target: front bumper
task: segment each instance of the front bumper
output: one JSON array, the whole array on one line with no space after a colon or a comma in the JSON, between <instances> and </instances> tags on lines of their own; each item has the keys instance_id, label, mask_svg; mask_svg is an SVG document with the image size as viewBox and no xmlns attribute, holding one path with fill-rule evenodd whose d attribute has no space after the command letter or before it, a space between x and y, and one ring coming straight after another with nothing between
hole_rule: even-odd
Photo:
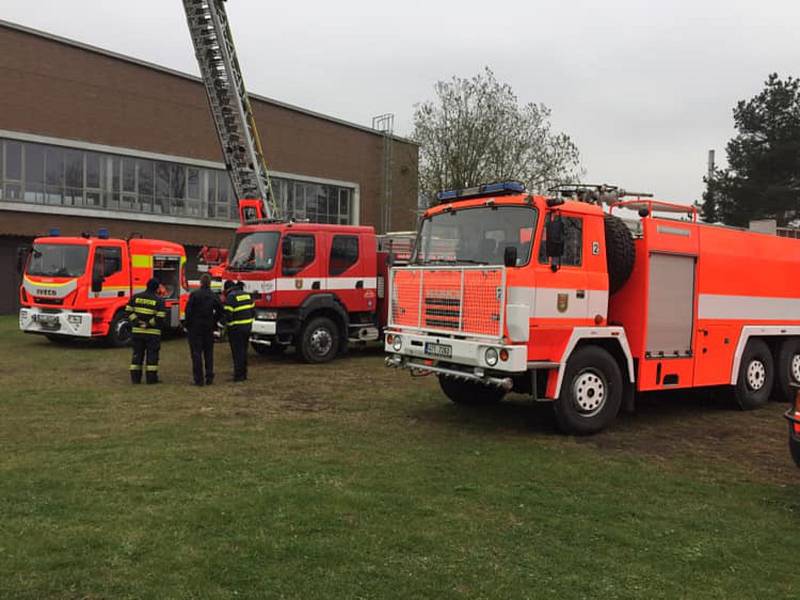
<instances>
[{"instance_id":1,"label":"front bumper","mask_svg":"<svg viewBox=\"0 0 800 600\"><path fill-rule=\"evenodd\" d=\"M385 344L385 351L390 354L399 356L404 359L413 360L420 359L428 361L442 361L472 368L486 369L511 373L521 373L527 371L527 345L508 345L481 340L460 339L431 335L404 332L395 330L387 333ZM426 352L426 344L432 344L443 346L449 346L451 350L451 355L446 357L433 355ZM498 359L495 365L486 361L486 350L493 347L498 353L505 349L508 353L508 357L505 361ZM389 335L401 337L402 343L398 350L389 340Z\"/></svg>"},{"instance_id":2,"label":"front bumper","mask_svg":"<svg viewBox=\"0 0 800 600\"><path fill-rule=\"evenodd\" d=\"M55 335L61 335L73 337L92 337L92 314L88 312L79 312L61 309L57 311L51 309L45 310L35 307L22 307L19 313L19 325L22 332Z\"/></svg>"}]
</instances>

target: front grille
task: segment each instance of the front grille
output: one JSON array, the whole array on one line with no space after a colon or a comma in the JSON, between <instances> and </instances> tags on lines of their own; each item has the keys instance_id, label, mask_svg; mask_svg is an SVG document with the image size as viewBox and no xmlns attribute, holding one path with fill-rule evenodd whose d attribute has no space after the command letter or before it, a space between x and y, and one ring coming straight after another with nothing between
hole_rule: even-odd
<instances>
[{"instance_id":1,"label":"front grille","mask_svg":"<svg viewBox=\"0 0 800 600\"><path fill-rule=\"evenodd\" d=\"M64 300L59 298L54 298L34 297L34 303L42 305L62 305Z\"/></svg>"}]
</instances>

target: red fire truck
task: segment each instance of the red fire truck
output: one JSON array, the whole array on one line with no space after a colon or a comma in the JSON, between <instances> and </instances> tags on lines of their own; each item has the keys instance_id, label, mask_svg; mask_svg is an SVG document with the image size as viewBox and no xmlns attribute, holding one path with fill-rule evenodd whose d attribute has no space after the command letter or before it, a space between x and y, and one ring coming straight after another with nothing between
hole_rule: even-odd
<instances>
[{"instance_id":1,"label":"red fire truck","mask_svg":"<svg viewBox=\"0 0 800 600\"><path fill-rule=\"evenodd\" d=\"M178 328L183 314L187 297L184 269L186 258L183 246L166 241L136 238L127 240L110 238L106 230L101 230L98 236L61 237L58 230L51 230L49 236L36 238L24 264L20 297L19 325L22 332L44 335L53 342L79 338L102 338L115 347L126 344L130 337L129 324L123 310L131 295L144 290L150 277L157 277L162 285L161 289L168 311L168 321L171 327Z\"/></svg>"},{"instance_id":2,"label":"red fire truck","mask_svg":"<svg viewBox=\"0 0 800 600\"><path fill-rule=\"evenodd\" d=\"M620 190L573 188L549 197L530 195L519 183L501 183L439 194L439 203L425 212L411 265L391 269L389 319L385 343L388 365L437 375L444 394L457 403L496 402L512 389L552 403L560 429L572 433L594 433L610 425L623 405L633 407L635 392L725 385L732 386L743 410L762 406L773 394L787 400L793 396L789 383L800 381L800 279L787 275L800 269L800 245L796 240L699 223L694 208L645 199L613 202L610 212L626 208L640 213L634 237L621 219L604 211L599 201L605 196L622 197Z\"/></svg>"}]
</instances>

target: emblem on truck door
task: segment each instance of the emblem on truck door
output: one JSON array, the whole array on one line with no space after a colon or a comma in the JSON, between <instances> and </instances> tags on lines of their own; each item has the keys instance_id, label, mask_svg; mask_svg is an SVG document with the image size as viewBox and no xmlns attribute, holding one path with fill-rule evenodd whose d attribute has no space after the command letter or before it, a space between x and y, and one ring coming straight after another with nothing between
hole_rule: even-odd
<instances>
[{"instance_id":1,"label":"emblem on truck door","mask_svg":"<svg viewBox=\"0 0 800 600\"><path fill-rule=\"evenodd\" d=\"M295 279L295 288L298 290L302 290L303 288L303 280L298 278L299 279Z\"/></svg>"},{"instance_id":2,"label":"emblem on truck door","mask_svg":"<svg viewBox=\"0 0 800 600\"><path fill-rule=\"evenodd\" d=\"M557 296L557 308L558 312L563 313L567 310L568 306L568 302L569 296L567 293L559 293Z\"/></svg>"}]
</instances>

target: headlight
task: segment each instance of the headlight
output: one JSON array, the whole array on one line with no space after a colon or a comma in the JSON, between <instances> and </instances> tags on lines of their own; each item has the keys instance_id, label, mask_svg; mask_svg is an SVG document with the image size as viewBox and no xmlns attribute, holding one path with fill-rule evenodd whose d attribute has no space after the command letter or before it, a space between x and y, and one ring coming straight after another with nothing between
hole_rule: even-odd
<instances>
[{"instance_id":1,"label":"headlight","mask_svg":"<svg viewBox=\"0 0 800 600\"><path fill-rule=\"evenodd\" d=\"M393 338L392 343L392 347L394 350L399 352L402 348L402 340L401 336L397 335L394 335Z\"/></svg>"},{"instance_id":2,"label":"headlight","mask_svg":"<svg viewBox=\"0 0 800 600\"><path fill-rule=\"evenodd\" d=\"M74 315L69 315L68 314L67 319L69 323L75 325L80 324L82 320L82 316L80 315L76 315L72 314Z\"/></svg>"},{"instance_id":3,"label":"headlight","mask_svg":"<svg viewBox=\"0 0 800 600\"><path fill-rule=\"evenodd\" d=\"M258 311L256 314L256 319L259 320L272 321L277 320L277 311Z\"/></svg>"},{"instance_id":4,"label":"headlight","mask_svg":"<svg viewBox=\"0 0 800 600\"><path fill-rule=\"evenodd\" d=\"M494 348L491 347L486 349L485 354L485 361L488 366L495 366L498 361L498 351Z\"/></svg>"}]
</instances>

